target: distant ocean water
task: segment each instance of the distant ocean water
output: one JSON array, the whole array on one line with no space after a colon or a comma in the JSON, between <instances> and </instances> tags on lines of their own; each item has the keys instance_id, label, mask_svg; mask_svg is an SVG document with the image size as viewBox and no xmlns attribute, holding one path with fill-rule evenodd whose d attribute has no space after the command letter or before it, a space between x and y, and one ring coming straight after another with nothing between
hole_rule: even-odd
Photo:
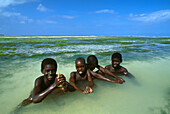
<instances>
[{"instance_id":1,"label":"distant ocean water","mask_svg":"<svg viewBox=\"0 0 170 114\"><path fill-rule=\"evenodd\" d=\"M100 65L104 66L110 64L111 64L111 56L113 52L120 52L123 56L123 61L122 65L126 67L136 78L139 84L140 85L135 85L135 81L123 76L126 81L124 85L115 84L98 80L94 80L97 86L94 90L94 93L90 95L84 95L78 92L71 93L55 98L55 96L49 97L41 103L36 105L33 104L25 108L20 112L25 113L44 113L48 112L53 113L61 113L65 114L70 113L100 113L98 114L111 113L124 114L125 112L128 114L137 113L139 110L141 113L156 114L162 113L163 114L170 113L170 99L170 90L169 92L170 85L169 83L170 79L169 75L170 45L170 38L160 38L138 37L55 37L52 38L47 36L41 37L36 36L28 38L17 37L13 38L10 37L6 38L1 36L0 41L0 101L4 105L0 108L3 113L9 113L24 99L29 96L34 84L34 80L41 75L40 68L41 61L45 58L50 57L55 59L59 66L58 71L64 74L68 81L70 72L75 71L75 67L74 62L77 57L84 57L85 59L92 54L97 56ZM87 110L84 110L85 106Z\"/></svg>"}]
</instances>

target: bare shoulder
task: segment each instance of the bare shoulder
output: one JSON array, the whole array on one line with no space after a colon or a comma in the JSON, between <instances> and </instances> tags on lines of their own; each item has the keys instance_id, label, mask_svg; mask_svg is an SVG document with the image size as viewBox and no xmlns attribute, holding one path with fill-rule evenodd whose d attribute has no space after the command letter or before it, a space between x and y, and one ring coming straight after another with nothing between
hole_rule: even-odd
<instances>
[{"instance_id":1,"label":"bare shoulder","mask_svg":"<svg viewBox=\"0 0 170 114\"><path fill-rule=\"evenodd\" d=\"M76 72L71 72L70 75L70 77L74 77L76 74Z\"/></svg>"},{"instance_id":2,"label":"bare shoulder","mask_svg":"<svg viewBox=\"0 0 170 114\"><path fill-rule=\"evenodd\" d=\"M110 69L112 66L113 65L109 65L105 66L106 69Z\"/></svg>"},{"instance_id":3,"label":"bare shoulder","mask_svg":"<svg viewBox=\"0 0 170 114\"><path fill-rule=\"evenodd\" d=\"M125 75L127 76L129 74L128 71L125 67L121 67L121 72Z\"/></svg>"},{"instance_id":4,"label":"bare shoulder","mask_svg":"<svg viewBox=\"0 0 170 114\"><path fill-rule=\"evenodd\" d=\"M42 84L44 81L44 76L42 76L38 77L35 81L35 86Z\"/></svg>"},{"instance_id":5,"label":"bare shoulder","mask_svg":"<svg viewBox=\"0 0 170 114\"><path fill-rule=\"evenodd\" d=\"M121 70L121 71L128 72L128 70L124 67L122 65Z\"/></svg>"},{"instance_id":6,"label":"bare shoulder","mask_svg":"<svg viewBox=\"0 0 170 114\"><path fill-rule=\"evenodd\" d=\"M75 80L76 72L71 72L70 75L69 82L74 82Z\"/></svg>"}]
</instances>

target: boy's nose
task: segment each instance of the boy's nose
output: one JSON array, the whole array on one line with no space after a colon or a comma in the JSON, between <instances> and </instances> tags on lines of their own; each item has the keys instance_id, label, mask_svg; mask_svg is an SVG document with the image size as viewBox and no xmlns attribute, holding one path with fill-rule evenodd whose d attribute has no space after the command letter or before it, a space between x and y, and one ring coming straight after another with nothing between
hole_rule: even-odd
<instances>
[{"instance_id":1,"label":"boy's nose","mask_svg":"<svg viewBox=\"0 0 170 114\"><path fill-rule=\"evenodd\" d=\"M78 69L81 70L81 68Z\"/></svg>"},{"instance_id":2,"label":"boy's nose","mask_svg":"<svg viewBox=\"0 0 170 114\"><path fill-rule=\"evenodd\" d=\"M49 74L52 74L52 71L49 71Z\"/></svg>"}]
</instances>

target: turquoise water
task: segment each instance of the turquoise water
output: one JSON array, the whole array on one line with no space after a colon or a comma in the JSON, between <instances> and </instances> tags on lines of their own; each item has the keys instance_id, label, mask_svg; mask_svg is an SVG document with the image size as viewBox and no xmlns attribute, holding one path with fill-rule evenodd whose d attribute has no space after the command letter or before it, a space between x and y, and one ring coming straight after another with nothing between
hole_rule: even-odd
<instances>
[{"instance_id":1,"label":"turquoise water","mask_svg":"<svg viewBox=\"0 0 170 114\"><path fill-rule=\"evenodd\" d=\"M74 62L77 57L83 57L86 59L88 55L94 54L98 57L99 63L103 67L111 63L110 59L113 52L118 51L123 55L123 61L122 65L126 67L135 78L136 79L131 79L124 76L120 76L127 81L123 85L97 80L93 80L97 86L92 94L84 95L82 93L78 92L67 93L63 95L50 95L42 102L38 104L32 104L23 108L19 113L27 114L31 113L35 114L40 113L45 113L66 114L75 113L92 114L96 113L103 114L109 114L113 113L118 114L166 114L170 113L170 78L169 74L170 54L170 38L155 38L109 37L54 37L46 36L40 37L36 36L34 37L30 37L0 38L0 99L1 105L0 109L2 114L7 114L12 112L18 104L28 97L34 85L34 81L38 76L42 75L40 71L40 65L42 60L47 57L54 58L58 64L58 72L63 73L68 81L70 74L70 72L75 71L75 67Z\"/></svg>"}]
</instances>

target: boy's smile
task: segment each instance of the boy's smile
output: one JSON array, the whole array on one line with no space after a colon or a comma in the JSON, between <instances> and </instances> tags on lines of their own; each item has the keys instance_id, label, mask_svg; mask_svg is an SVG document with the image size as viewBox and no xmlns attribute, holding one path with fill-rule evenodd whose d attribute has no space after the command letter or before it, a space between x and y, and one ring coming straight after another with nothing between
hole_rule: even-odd
<instances>
[{"instance_id":1,"label":"boy's smile","mask_svg":"<svg viewBox=\"0 0 170 114\"><path fill-rule=\"evenodd\" d=\"M117 58L113 58L112 61L112 67L116 68L120 66L120 60Z\"/></svg>"},{"instance_id":2,"label":"boy's smile","mask_svg":"<svg viewBox=\"0 0 170 114\"><path fill-rule=\"evenodd\" d=\"M76 65L76 69L79 74L81 75L85 73L86 68L85 63L84 65L81 61L77 61Z\"/></svg>"}]
</instances>

